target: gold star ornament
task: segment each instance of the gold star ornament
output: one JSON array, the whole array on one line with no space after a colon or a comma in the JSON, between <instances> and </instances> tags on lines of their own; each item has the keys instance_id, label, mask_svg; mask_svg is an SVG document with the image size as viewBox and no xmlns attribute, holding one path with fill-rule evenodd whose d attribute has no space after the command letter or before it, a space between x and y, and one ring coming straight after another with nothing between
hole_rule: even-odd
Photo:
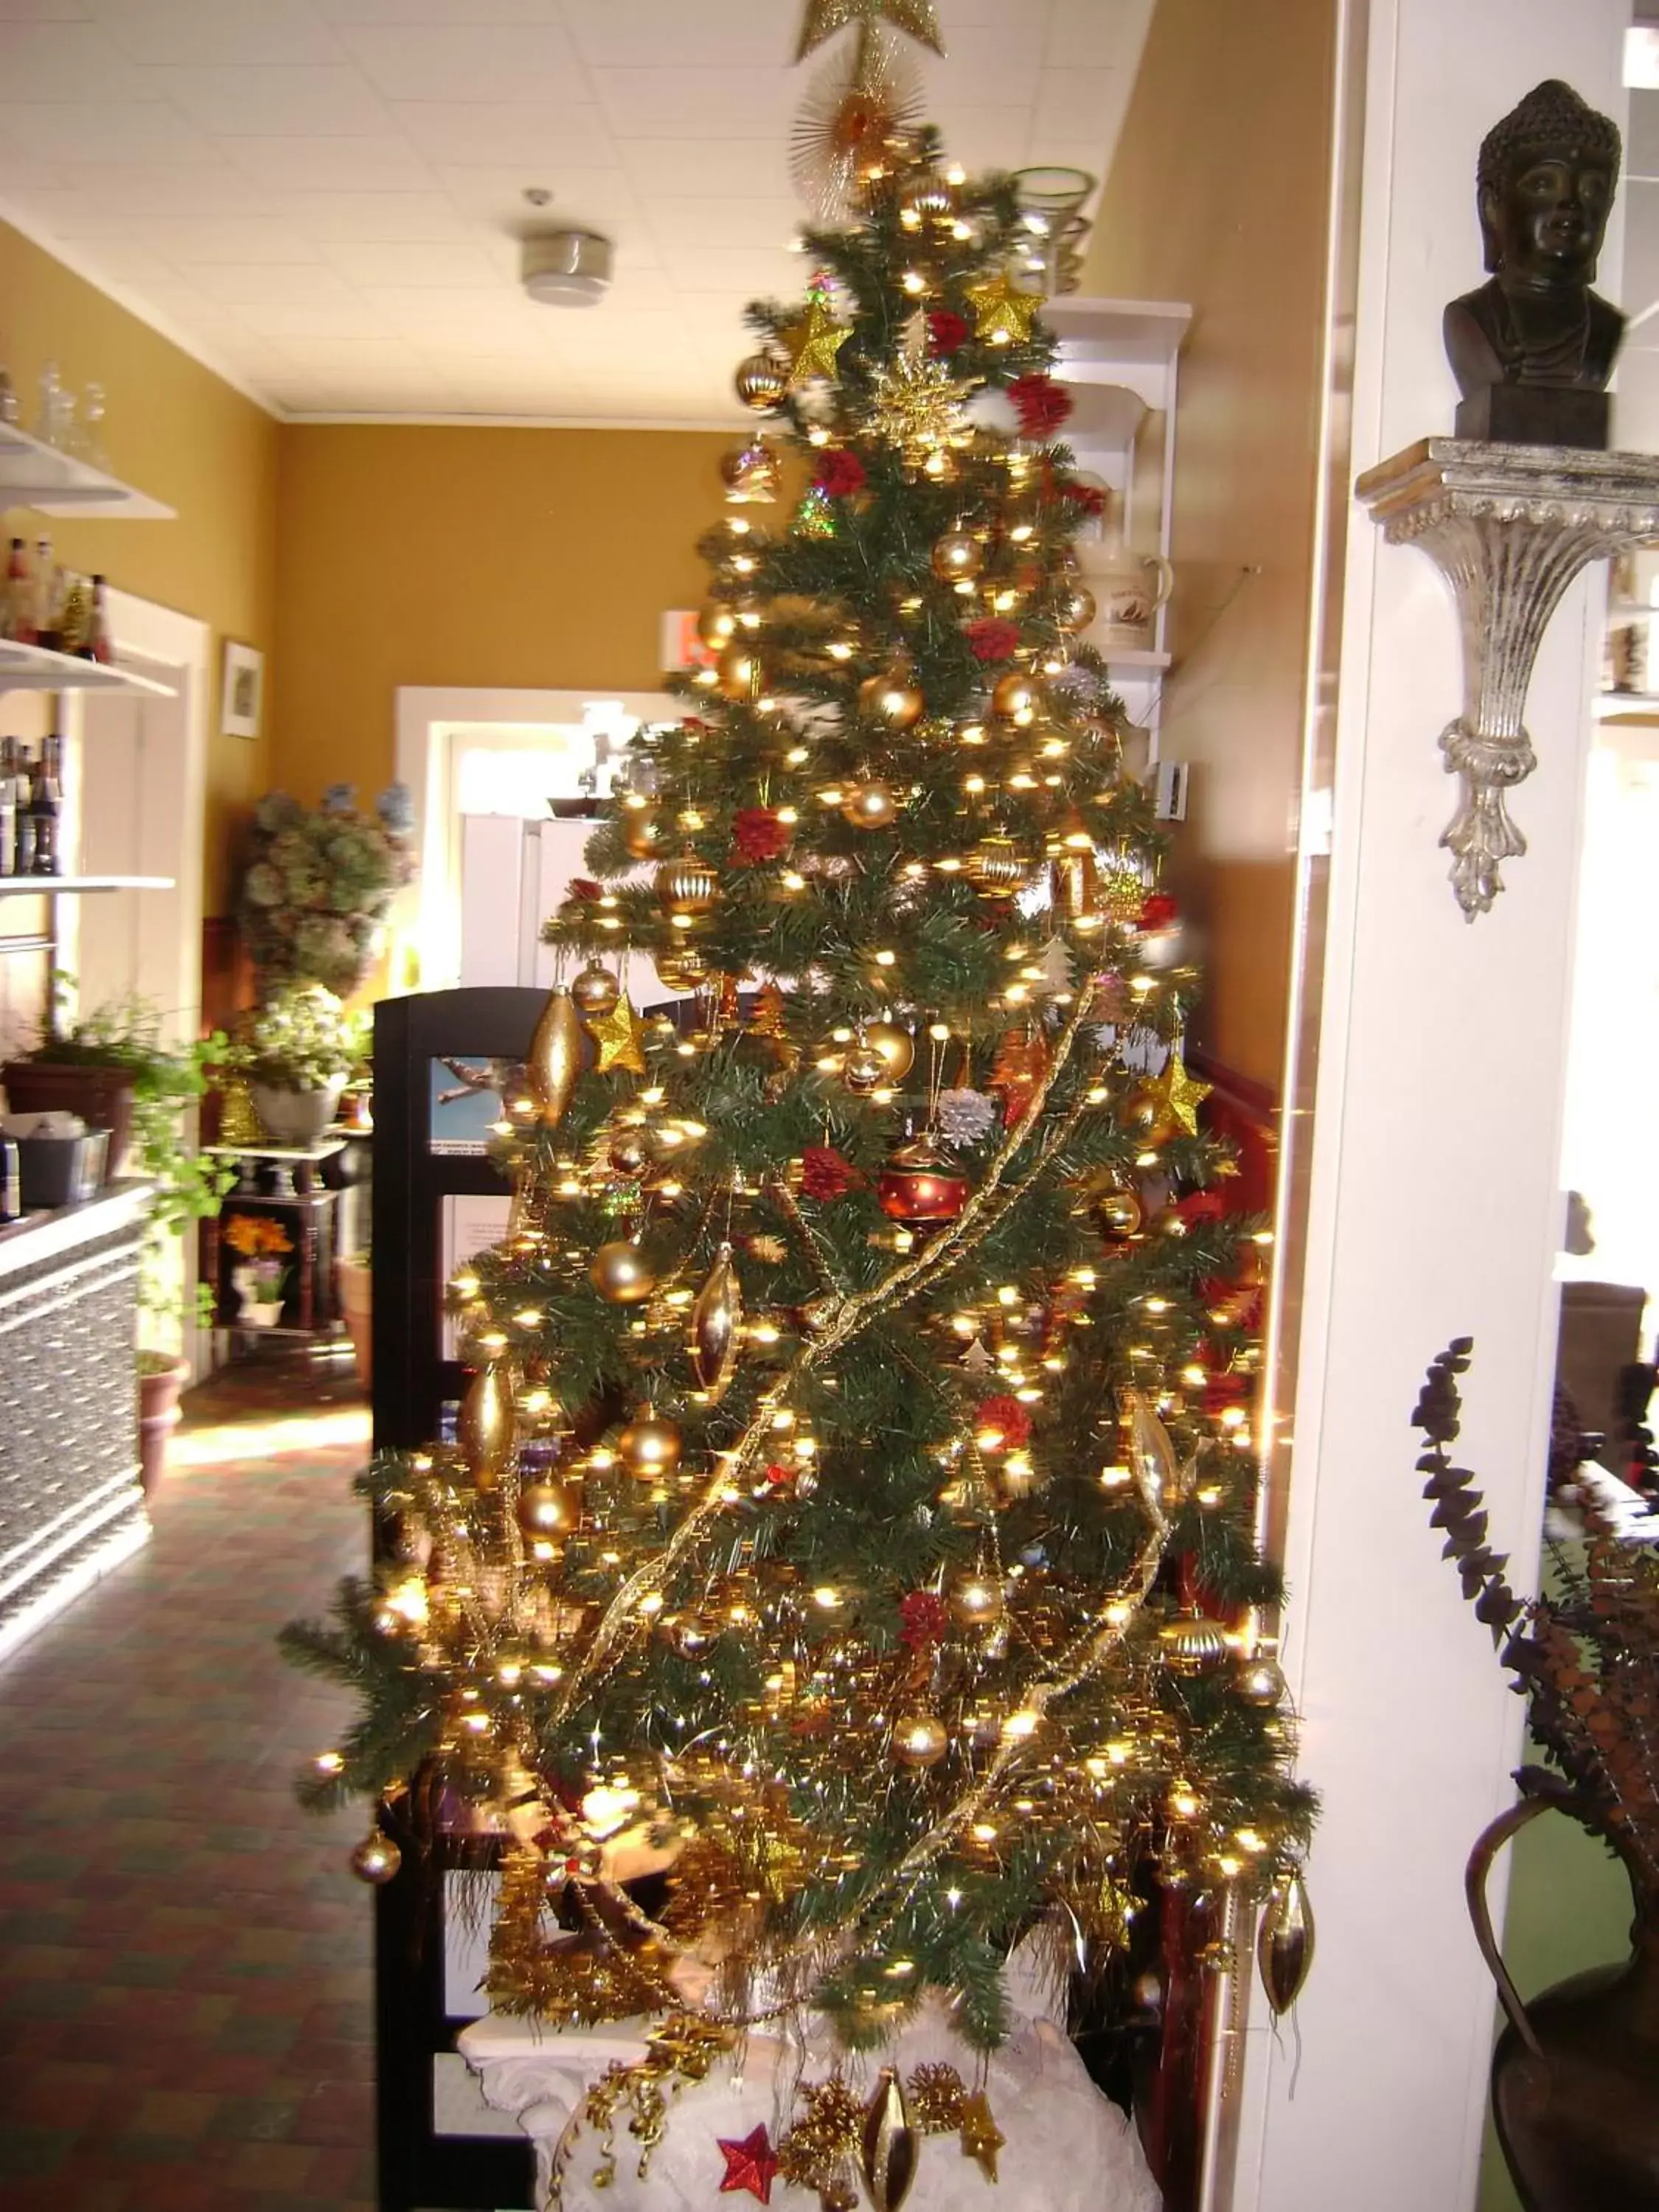
<instances>
[{"instance_id":1,"label":"gold star ornament","mask_svg":"<svg viewBox=\"0 0 1659 2212\"><path fill-rule=\"evenodd\" d=\"M815 292L810 299L805 319L785 333L791 356L790 389L799 389L817 375L833 380L836 375L838 351L850 335L850 327L837 325L825 301Z\"/></svg>"},{"instance_id":2,"label":"gold star ornament","mask_svg":"<svg viewBox=\"0 0 1659 2212\"><path fill-rule=\"evenodd\" d=\"M586 1024L599 1049L598 1067L600 1073L619 1070L642 1075L647 1071L641 1042L638 1017L625 994L610 1012Z\"/></svg>"},{"instance_id":3,"label":"gold star ornament","mask_svg":"<svg viewBox=\"0 0 1659 2212\"><path fill-rule=\"evenodd\" d=\"M1017 290L1006 271L987 277L966 289L966 296L975 310L976 335L989 343L999 346L1029 343L1041 301L1037 295Z\"/></svg>"},{"instance_id":4,"label":"gold star ornament","mask_svg":"<svg viewBox=\"0 0 1659 2212\"><path fill-rule=\"evenodd\" d=\"M963 2154L976 2160L987 2181L994 2185L998 2180L998 2154L1007 2140L997 2126L987 2095L981 2091L969 2095L963 2107L960 2131Z\"/></svg>"},{"instance_id":5,"label":"gold star ornament","mask_svg":"<svg viewBox=\"0 0 1659 2212\"><path fill-rule=\"evenodd\" d=\"M1190 1076L1185 1066L1183 1044L1177 1042L1172 1048L1159 1085L1167 1098L1171 1114L1189 1135L1198 1133L1198 1109L1212 1087Z\"/></svg>"},{"instance_id":6,"label":"gold star ornament","mask_svg":"<svg viewBox=\"0 0 1659 2212\"><path fill-rule=\"evenodd\" d=\"M944 447L962 422L962 404L975 387L972 380L955 379L943 362L914 360L902 354L893 367L878 369L873 375L870 427L886 442L899 448L911 465L921 465L929 454Z\"/></svg>"},{"instance_id":7,"label":"gold star ornament","mask_svg":"<svg viewBox=\"0 0 1659 2212\"><path fill-rule=\"evenodd\" d=\"M945 48L933 0L807 0L800 30L795 59L798 63L846 27L885 22L943 57Z\"/></svg>"}]
</instances>

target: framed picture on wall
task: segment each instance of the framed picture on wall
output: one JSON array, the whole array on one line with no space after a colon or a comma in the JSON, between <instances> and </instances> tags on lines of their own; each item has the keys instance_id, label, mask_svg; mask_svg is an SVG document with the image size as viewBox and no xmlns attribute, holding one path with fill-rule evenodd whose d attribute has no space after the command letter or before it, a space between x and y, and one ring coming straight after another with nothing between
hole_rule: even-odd
<instances>
[{"instance_id":1,"label":"framed picture on wall","mask_svg":"<svg viewBox=\"0 0 1659 2212\"><path fill-rule=\"evenodd\" d=\"M255 738L258 736L262 703L264 656L258 649L227 640L224 648L221 720L222 732L227 736Z\"/></svg>"}]
</instances>

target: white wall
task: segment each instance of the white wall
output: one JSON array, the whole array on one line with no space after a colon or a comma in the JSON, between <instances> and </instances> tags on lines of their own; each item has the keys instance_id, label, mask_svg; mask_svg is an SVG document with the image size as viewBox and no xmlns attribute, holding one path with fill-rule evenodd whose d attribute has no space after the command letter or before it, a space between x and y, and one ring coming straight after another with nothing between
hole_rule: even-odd
<instances>
[{"instance_id":1,"label":"white wall","mask_svg":"<svg viewBox=\"0 0 1659 2212\"><path fill-rule=\"evenodd\" d=\"M1487 1479L1495 1542L1524 1589L1535 1574L1554 1340L1559 1128L1589 700L1597 663L1598 580L1575 586L1545 642L1528 714L1541 764L1511 807L1529 842L1492 915L1465 924L1436 842L1454 805L1435 740L1460 704L1458 643L1449 592L1422 552L1383 545L1363 515L1352 523L1346 566L1322 1040L1313 1134L1311 1212L1287 1547L1287 1665L1304 1716L1304 1768L1326 1800L1309 1881L1319 1924L1318 1960L1292 2033L1271 2034L1259 2003L1249 2038L1235 2206L1281 2212L1458 2212L1473 2203L1492 2015L1492 1992L1463 1916L1462 1868L1478 1832L1511 1796L1522 1715L1427 1522L1409 1419L1425 1365L1454 1334L1475 1336L1463 1456ZM1429 432L1449 433L1456 394L1439 343L1443 303L1482 280L1472 179L1480 137L1533 82L1556 74L1616 116L1625 0L1371 0L1352 459L1356 473ZM1615 237L1602 264L1609 290L1620 263Z\"/></svg>"}]
</instances>

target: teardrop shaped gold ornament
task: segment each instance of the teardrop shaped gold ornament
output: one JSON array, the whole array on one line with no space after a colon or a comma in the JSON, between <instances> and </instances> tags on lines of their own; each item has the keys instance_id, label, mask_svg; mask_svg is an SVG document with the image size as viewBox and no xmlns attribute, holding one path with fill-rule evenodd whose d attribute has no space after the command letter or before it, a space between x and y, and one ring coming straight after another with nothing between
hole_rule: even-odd
<instances>
[{"instance_id":1,"label":"teardrop shaped gold ornament","mask_svg":"<svg viewBox=\"0 0 1659 2212\"><path fill-rule=\"evenodd\" d=\"M1191 1492L1195 1478L1195 1463L1180 1461L1174 1442L1163 1421L1139 1393L1125 1393L1133 1460L1144 1488L1165 1508L1179 1504Z\"/></svg>"},{"instance_id":2,"label":"teardrop shaped gold ornament","mask_svg":"<svg viewBox=\"0 0 1659 2212\"><path fill-rule=\"evenodd\" d=\"M550 992L537 1023L526 1061L526 1076L542 1122L549 1128L556 1125L567 1111L581 1070L583 1033L580 1016L568 988L559 984Z\"/></svg>"},{"instance_id":3,"label":"teardrop shaped gold ornament","mask_svg":"<svg viewBox=\"0 0 1659 2212\"><path fill-rule=\"evenodd\" d=\"M713 1267L694 1302L690 1316L690 1346L692 1367L697 1382L711 1403L718 1403L726 1393L735 1371L744 1310L741 1286L733 1261L731 1243L721 1243Z\"/></svg>"},{"instance_id":4,"label":"teardrop shaped gold ornament","mask_svg":"<svg viewBox=\"0 0 1659 2212\"><path fill-rule=\"evenodd\" d=\"M1298 1869L1292 1867L1279 1870L1258 1926L1256 1950L1259 1972L1269 2004L1276 2015L1282 2015L1295 2002L1311 1972L1316 1946L1315 1922L1304 1881Z\"/></svg>"},{"instance_id":5,"label":"teardrop shaped gold ornament","mask_svg":"<svg viewBox=\"0 0 1659 2212\"><path fill-rule=\"evenodd\" d=\"M504 1363L492 1362L478 1370L462 1399L457 1419L457 1442L476 1483L480 1490L495 1490L513 1456L515 1424L515 1395L512 1370Z\"/></svg>"},{"instance_id":6,"label":"teardrop shaped gold ornament","mask_svg":"<svg viewBox=\"0 0 1659 2212\"><path fill-rule=\"evenodd\" d=\"M897 2071L885 2067L866 2110L862 2143L862 2168L873 2212L899 2212L915 2179L919 2147Z\"/></svg>"}]
</instances>

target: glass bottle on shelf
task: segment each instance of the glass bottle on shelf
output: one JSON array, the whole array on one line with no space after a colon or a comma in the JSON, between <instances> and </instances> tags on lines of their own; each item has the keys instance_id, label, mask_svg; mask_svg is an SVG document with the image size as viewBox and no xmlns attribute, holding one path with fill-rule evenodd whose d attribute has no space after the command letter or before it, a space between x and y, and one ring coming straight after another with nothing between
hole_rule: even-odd
<instances>
[{"instance_id":1,"label":"glass bottle on shelf","mask_svg":"<svg viewBox=\"0 0 1659 2212\"><path fill-rule=\"evenodd\" d=\"M31 805L33 793L33 770L27 745L19 744L16 755L17 787L13 873L21 876L33 873L34 823Z\"/></svg>"},{"instance_id":2,"label":"glass bottle on shelf","mask_svg":"<svg viewBox=\"0 0 1659 2212\"><path fill-rule=\"evenodd\" d=\"M8 737L0 739L0 878L13 874L15 851L17 802L16 739Z\"/></svg>"},{"instance_id":3,"label":"glass bottle on shelf","mask_svg":"<svg viewBox=\"0 0 1659 2212\"><path fill-rule=\"evenodd\" d=\"M33 571L34 603L33 623L35 642L48 649L56 649L58 639L58 592L59 575L50 539L43 538L36 542Z\"/></svg>"},{"instance_id":4,"label":"glass bottle on shelf","mask_svg":"<svg viewBox=\"0 0 1659 2212\"><path fill-rule=\"evenodd\" d=\"M25 539L15 536L11 540L3 603L0 607L0 629L7 639L24 645L34 642L34 595Z\"/></svg>"},{"instance_id":5,"label":"glass bottle on shelf","mask_svg":"<svg viewBox=\"0 0 1659 2212\"><path fill-rule=\"evenodd\" d=\"M106 474L111 473L111 465L104 442L104 426L106 411L106 394L100 383L90 382L85 386L81 410L80 457L91 467Z\"/></svg>"},{"instance_id":6,"label":"glass bottle on shelf","mask_svg":"<svg viewBox=\"0 0 1659 2212\"><path fill-rule=\"evenodd\" d=\"M56 876L61 872L58 833L61 798L60 775L61 739L55 733L42 739L41 762L34 777L28 812L33 825L33 846L30 872L33 876Z\"/></svg>"},{"instance_id":7,"label":"glass bottle on shelf","mask_svg":"<svg viewBox=\"0 0 1659 2212\"><path fill-rule=\"evenodd\" d=\"M89 622L84 653L86 658L104 665L112 665L114 659L113 643L109 626L105 577L96 573L92 579Z\"/></svg>"},{"instance_id":8,"label":"glass bottle on shelf","mask_svg":"<svg viewBox=\"0 0 1659 2212\"><path fill-rule=\"evenodd\" d=\"M58 443L61 423L60 404L63 391L60 372L55 361L48 361L41 369L39 380L39 410L33 434L43 442L54 446Z\"/></svg>"},{"instance_id":9,"label":"glass bottle on shelf","mask_svg":"<svg viewBox=\"0 0 1659 2212\"><path fill-rule=\"evenodd\" d=\"M3 358L0 356L0 426L16 425L21 420L21 405L12 374Z\"/></svg>"}]
</instances>

